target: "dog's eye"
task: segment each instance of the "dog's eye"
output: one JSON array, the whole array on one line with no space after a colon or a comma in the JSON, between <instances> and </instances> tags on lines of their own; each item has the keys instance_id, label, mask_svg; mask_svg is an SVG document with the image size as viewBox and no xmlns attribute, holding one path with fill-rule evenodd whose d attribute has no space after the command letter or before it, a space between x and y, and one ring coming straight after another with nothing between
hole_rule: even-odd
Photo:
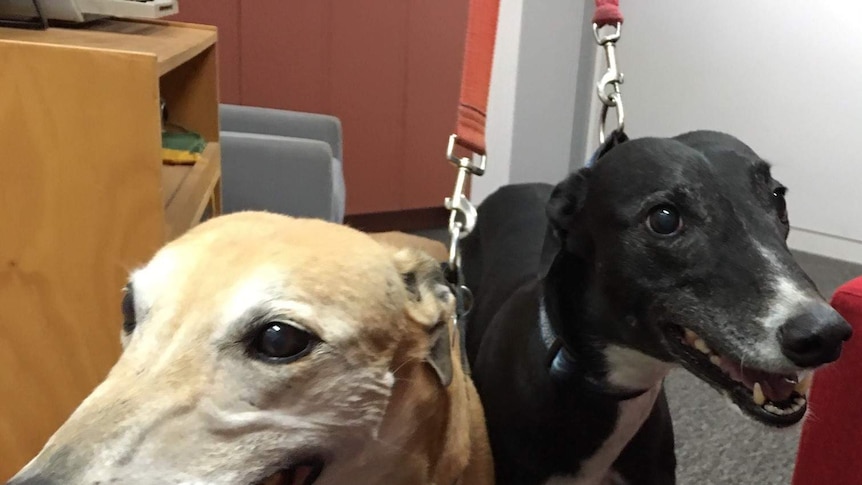
<instances>
[{"instance_id":1,"label":"dog's eye","mask_svg":"<svg viewBox=\"0 0 862 485\"><path fill-rule=\"evenodd\" d=\"M288 363L296 360L308 354L317 340L312 334L286 323L278 322L270 322L263 326L254 340L252 350L259 358L280 363Z\"/></svg>"},{"instance_id":2,"label":"dog's eye","mask_svg":"<svg viewBox=\"0 0 862 485\"><path fill-rule=\"evenodd\" d=\"M667 205L663 205L655 208L651 211L647 219L648 227L655 233L661 235L672 235L681 229L682 225L682 219L678 212L674 207Z\"/></svg>"},{"instance_id":3,"label":"dog's eye","mask_svg":"<svg viewBox=\"0 0 862 485\"><path fill-rule=\"evenodd\" d=\"M784 187L779 187L774 190L773 195L774 201L779 218L781 222L786 224L789 222L788 215L786 200L786 195L787 189Z\"/></svg>"},{"instance_id":4,"label":"dog's eye","mask_svg":"<svg viewBox=\"0 0 862 485\"><path fill-rule=\"evenodd\" d=\"M136 324L136 319L133 290L129 284L125 289L122 301L122 311L124 320L123 323L123 329L126 334L130 334L134 331Z\"/></svg>"}]
</instances>

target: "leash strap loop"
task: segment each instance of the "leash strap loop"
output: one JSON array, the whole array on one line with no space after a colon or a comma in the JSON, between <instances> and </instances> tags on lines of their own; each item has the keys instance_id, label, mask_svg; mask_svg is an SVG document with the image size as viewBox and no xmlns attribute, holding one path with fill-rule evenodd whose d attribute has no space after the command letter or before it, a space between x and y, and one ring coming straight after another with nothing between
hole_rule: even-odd
<instances>
[{"instance_id":1,"label":"leash strap loop","mask_svg":"<svg viewBox=\"0 0 862 485\"><path fill-rule=\"evenodd\" d=\"M595 0L596 7L593 18L593 23L601 27L608 25L620 24L624 21L619 6L619 0Z\"/></svg>"},{"instance_id":2,"label":"leash strap loop","mask_svg":"<svg viewBox=\"0 0 862 485\"><path fill-rule=\"evenodd\" d=\"M462 74L459 105L457 110L456 131L457 143L464 148L478 155L486 155L485 132L488 98L499 9L499 0L470 0L469 4L467 29Z\"/></svg>"}]
</instances>

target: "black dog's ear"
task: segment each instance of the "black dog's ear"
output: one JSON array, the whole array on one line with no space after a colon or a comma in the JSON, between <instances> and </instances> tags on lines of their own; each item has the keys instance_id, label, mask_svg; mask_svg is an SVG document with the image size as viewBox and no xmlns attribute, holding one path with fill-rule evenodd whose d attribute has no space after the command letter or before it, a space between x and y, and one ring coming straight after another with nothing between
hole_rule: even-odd
<instances>
[{"instance_id":1,"label":"black dog's ear","mask_svg":"<svg viewBox=\"0 0 862 485\"><path fill-rule=\"evenodd\" d=\"M629 140L628 136L622 131L618 130L614 130L606 139L604 143L600 146L595 159L599 159L613 148Z\"/></svg>"},{"instance_id":2,"label":"black dog's ear","mask_svg":"<svg viewBox=\"0 0 862 485\"><path fill-rule=\"evenodd\" d=\"M583 207L588 188L588 183L593 165L614 148L629 140L628 136L620 130L615 130L609 134L604 143L596 151L585 167L571 174L554 188L546 207L546 214L550 222L551 227L561 241L565 243L569 250L576 250L576 244L568 236L575 219Z\"/></svg>"},{"instance_id":3,"label":"black dog's ear","mask_svg":"<svg viewBox=\"0 0 862 485\"><path fill-rule=\"evenodd\" d=\"M591 172L591 168L583 168L571 174L554 188L546 207L546 213L551 225L560 237L564 239L581 209L582 209L588 188L588 181Z\"/></svg>"}]
</instances>

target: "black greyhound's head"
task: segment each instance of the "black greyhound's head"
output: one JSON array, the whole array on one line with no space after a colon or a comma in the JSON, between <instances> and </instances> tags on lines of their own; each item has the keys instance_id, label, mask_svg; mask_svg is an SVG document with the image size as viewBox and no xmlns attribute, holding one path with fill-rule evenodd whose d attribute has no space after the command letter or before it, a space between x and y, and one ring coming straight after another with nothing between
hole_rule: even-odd
<instances>
[{"instance_id":1,"label":"black greyhound's head","mask_svg":"<svg viewBox=\"0 0 862 485\"><path fill-rule=\"evenodd\" d=\"M555 188L548 206L548 216L563 246L557 258L567 272L568 288L578 287L576 299L595 323L590 331L621 348L632 349L660 361L678 363L728 397L747 414L761 422L778 427L798 423L806 413L811 370L838 359L843 342L851 336L851 327L828 305L804 271L798 266L786 244L789 228L784 186L772 177L769 165L745 144L726 134L701 131L670 138L645 138L622 142L603 155L594 166L575 172ZM578 329L557 328L563 340L575 341Z\"/></svg>"}]
</instances>

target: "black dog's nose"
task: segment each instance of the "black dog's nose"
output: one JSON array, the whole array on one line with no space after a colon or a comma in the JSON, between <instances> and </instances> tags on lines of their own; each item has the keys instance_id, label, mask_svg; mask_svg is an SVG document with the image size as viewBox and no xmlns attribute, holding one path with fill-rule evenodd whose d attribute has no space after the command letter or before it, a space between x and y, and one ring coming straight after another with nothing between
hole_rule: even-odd
<instances>
[{"instance_id":1,"label":"black dog's nose","mask_svg":"<svg viewBox=\"0 0 862 485\"><path fill-rule=\"evenodd\" d=\"M824 305L792 318L780 327L778 333L779 340L783 354L799 367L814 367L832 362L838 359L841 353L842 344L852 336L852 328L837 312L830 307Z\"/></svg>"}]
</instances>

